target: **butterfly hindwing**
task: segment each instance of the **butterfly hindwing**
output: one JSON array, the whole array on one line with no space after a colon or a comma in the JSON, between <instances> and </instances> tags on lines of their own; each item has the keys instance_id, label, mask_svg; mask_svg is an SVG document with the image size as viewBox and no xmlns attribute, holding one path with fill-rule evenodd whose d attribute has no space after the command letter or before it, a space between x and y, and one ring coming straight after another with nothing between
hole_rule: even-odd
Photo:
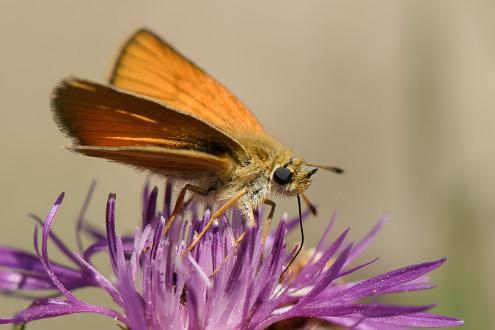
<instances>
[{"instance_id":1,"label":"butterfly hindwing","mask_svg":"<svg viewBox=\"0 0 495 330\"><path fill-rule=\"evenodd\" d=\"M209 155L205 153L201 152L186 150L176 150L160 147L144 146L122 147L108 147L74 146L69 148L79 153L89 156L103 158L124 164L133 166L143 170L149 170L157 174L185 179L195 179L210 175L217 175L229 170L231 162L228 158Z\"/></svg>"}]
</instances>

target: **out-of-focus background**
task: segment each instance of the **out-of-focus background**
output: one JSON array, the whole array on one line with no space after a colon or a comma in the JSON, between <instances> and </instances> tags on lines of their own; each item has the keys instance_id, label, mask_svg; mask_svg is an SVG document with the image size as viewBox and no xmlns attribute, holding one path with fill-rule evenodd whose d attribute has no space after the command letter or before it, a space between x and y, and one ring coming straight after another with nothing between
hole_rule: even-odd
<instances>
[{"instance_id":1,"label":"out-of-focus background","mask_svg":"<svg viewBox=\"0 0 495 330\"><path fill-rule=\"evenodd\" d=\"M99 181L88 215L93 223L103 225L107 193L117 192L119 230L131 231L139 221L140 195L146 176L130 168L73 154L59 147L67 142L54 124L49 108L51 90L60 79L72 75L104 82L122 42L138 27L148 26L221 81L252 109L267 130L308 160L341 166L348 171L341 177L319 172L308 194L320 208L320 216L307 222L308 246L314 245L332 212L338 210L338 230L352 226L352 237L360 239L382 215L389 214L390 220L366 256L382 258L366 271L370 275L408 264L447 256L449 261L432 275L439 287L431 292L392 298L396 302L439 303L435 311L466 319L465 329L494 329L493 312L495 289L494 237L495 155L495 2L486 0L456 1L236 1L80 1L24 1L4 0L0 2L0 146L2 150L0 180L0 244L32 249L33 222L26 215L31 212L44 216L61 190L68 193L53 228L74 246L74 221L92 179ZM32 323L29 329L79 329L116 327L106 318L83 315ZM28 302L0 297L0 316L9 316ZM278 201L277 218L284 210L296 214L296 200ZM89 291L80 295L97 301L99 294Z\"/></svg>"}]
</instances>

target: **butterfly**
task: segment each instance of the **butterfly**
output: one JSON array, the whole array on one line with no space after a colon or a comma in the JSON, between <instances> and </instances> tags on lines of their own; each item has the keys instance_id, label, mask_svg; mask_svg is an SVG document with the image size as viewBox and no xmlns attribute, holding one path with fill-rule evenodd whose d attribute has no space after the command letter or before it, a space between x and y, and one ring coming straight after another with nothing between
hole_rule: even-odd
<instances>
[{"instance_id":1,"label":"butterfly","mask_svg":"<svg viewBox=\"0 0 495 330\"><path fill-rule=\"evenodd\" d=\"M315 213L315 209L304 194L310 185L312 176L319 168L338 173L342 172L340 168L307 163L301 158L293 157L291 149L281 144L266 131L248 108L221 84L149 30L141 29L132 35L122 48L107 84L101 84L86 80L71 78L63 80L55 89L52 96L52 108L55 120L60 128L72 141L71 150L89 156L103 158L169 177L182 179L188 182L178 194L174 209L164 230L165 234L184 206L187 192L218 202L221 207L211 216L211 220L185 251L190 251L217 218L229 207L236 206L251 227L255 225L254 210L263 203L271 206L270 221L276 204L270 199L270 195L297 196L300 210L300 195Z\"/></svg>"}]
</instances>

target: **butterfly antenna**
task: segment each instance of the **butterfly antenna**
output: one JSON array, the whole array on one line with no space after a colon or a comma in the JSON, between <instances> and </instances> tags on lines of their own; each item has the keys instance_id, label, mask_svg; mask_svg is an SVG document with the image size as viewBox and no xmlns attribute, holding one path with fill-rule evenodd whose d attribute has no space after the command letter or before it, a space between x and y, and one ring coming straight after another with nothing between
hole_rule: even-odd
<instances>
[{"instance_id":1,"label":"butterfly antenna","mask_svg":"<svg viewBox=\"0 0 495 330\"><path fill-rule=\"evenodd\" d=\"M324 165L309 163L305 163L305 165L318 168L324 170L338 174L343 174L344 172L345 171L341 168L333 166Z\"/></svg>"},{"instance_id":2,"label":"butterfly antenna","mask_svg":"<svg viewBox=\"0 0 495 330\"><path fill-rule=\"evenodd\" d=\"M301 237L301 243L297 251L293 257L290 262L281 274L280 277L282 277L287 271L294 262L297 257L300 253L304 244L304 232L302 220L302 215L301 204L300 195L297 195L298 204L299 220L300 229Z\"/></svg>"}]
</instances>

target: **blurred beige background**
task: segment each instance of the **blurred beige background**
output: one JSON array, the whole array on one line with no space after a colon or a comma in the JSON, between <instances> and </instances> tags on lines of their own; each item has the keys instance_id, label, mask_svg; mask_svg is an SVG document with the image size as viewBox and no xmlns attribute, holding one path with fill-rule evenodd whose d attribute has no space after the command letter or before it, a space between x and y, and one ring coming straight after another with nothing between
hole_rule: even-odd
<instances>
[{"instance_id":1,"label":"blurred beige background","mask_svg":"<svg viewBox=\"0 0 495 330\"><path fill-rule=\"evenodd\" d=\"M395 302L440 303L436 311L466 319L465 329L495 329L492 314L495 289L494 242L495 151L495 2L486 0L456 1L209 1L67 1L26 1L0 0L0 145L2 151L0 181L0 243L32 249L33 222L26 217L29 211L44 216L61 190L68 193L54 227L74 247L74 221L92 179L98 179L98 187L89 212L92 222L103 224L105 199L109 191L117 193L119 230L132 230L139 219L140 195L145 175L126 167L76 155L58 147L67 142L53 123L49 107L50 94L57 81L71 74L104 82L121 44L137 27L148 26L221 81L245 102L269 131L308 160L341 166L348 171L342 178L319 172L309 194L320 207L320 216L307 222L308 246L314 244L334 209L339 213L338 231L351 225L353 238L358 239L385 213L392 218L366 256L382 258L366 272L371 275L407 264L448 256L448 263L432 275L439 288L431 292L393 298ZM32 323L28 329L62 329L115 328L114 321L85 315ZM28 302L0 297L0 316L9 316ZM296 200L280 201L277 217L284 210L296 214ZM93 302L101 298L94 292L80 293Z\"/></svg>"}]
</instances>

